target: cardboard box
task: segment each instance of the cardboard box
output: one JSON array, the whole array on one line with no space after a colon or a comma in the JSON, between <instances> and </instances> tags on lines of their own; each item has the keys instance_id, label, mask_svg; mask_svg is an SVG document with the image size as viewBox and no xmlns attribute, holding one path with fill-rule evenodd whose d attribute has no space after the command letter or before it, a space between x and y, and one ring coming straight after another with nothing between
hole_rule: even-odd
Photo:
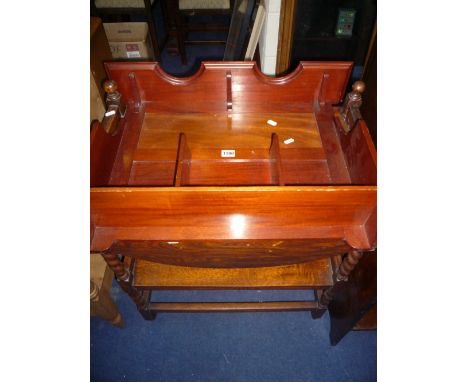
<instances>
[{"instance_id":1,"label":"cardboard box","mask_svg":"<svg viewBox=\"0 0 468 382\"><path fill-rule=\"evenodd\" d=\"M148 36L148 25L144 22L130 22L126 23L103 23L111 51L114 59L150 59L152 56L151 42Z\"/></svg>"}]
</instances>

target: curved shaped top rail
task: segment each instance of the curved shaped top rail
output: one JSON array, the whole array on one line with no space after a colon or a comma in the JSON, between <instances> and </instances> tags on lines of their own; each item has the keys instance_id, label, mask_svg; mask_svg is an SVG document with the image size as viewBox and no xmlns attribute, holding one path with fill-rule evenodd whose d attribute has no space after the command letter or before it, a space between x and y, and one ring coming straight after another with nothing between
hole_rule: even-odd
<instances>
[{"instance_id":1,"label":"curved shaped top rail","mask_svg":"<svg viewBox=\"0 0 468 382\"><path fill-rule=\"evenodd\" d=\"M294 71L283 77L269 77L263 74L254 62L203 62L196 73L188 77L177 77L167 74L157 62L111 62L105 64L109 78L117 81L120 91L127 100L131 102L135 89L131 88L136 85L142 102L145 103L148 111L163 112L179 112L183 113L198 112L218 113L228 111L227 104L232 103L231 111L240 113L249 112L312 112L315 102L335 104L342 100L351 73L352 63L348 62L301 62ZM128 79L130 73L133 73L135 80L132 85Z\"/></svg>"}]
</instances>

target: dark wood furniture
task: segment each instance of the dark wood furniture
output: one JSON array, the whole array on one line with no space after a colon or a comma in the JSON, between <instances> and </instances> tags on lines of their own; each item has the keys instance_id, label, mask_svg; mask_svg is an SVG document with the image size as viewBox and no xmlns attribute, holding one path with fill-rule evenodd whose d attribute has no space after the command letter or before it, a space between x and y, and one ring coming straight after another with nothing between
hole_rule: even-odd
<instances>
[{"instance_id":1,"label":"dark wood furniture","mask_svg":"<svg viewBox=\"0 0 468 382\"><path fill-rule=\"evenodd\" d=\"M234 6L235 0L219 0L213 1L193 0L164 0L165 18L169 36L173 37L177 45L177 51L180 55L182 64L187 64L187 57L185 47L186 44L225 44L226 40L212 39L203 40L199 39L187 39L188 32L211 32L228 31L229 27L220 23L194 23L187 20L193 16L215 16L224 15L231 16Z\"/></svg>"},{"instance_id":2,"label":"dark wood furniture","mask_svg":"<svg viewBox=\"0 0 468 382\"><path fill-rule=\"evenodd\" d=\"M280 78L270 78L262 74L253 62L205 62L194 76L187 78L171 77L156 63L113 63L105 64L111 82L107 83L107 112L101 124L96 121L91 132L91 252L102 254L123 289L133 300L145 319L154 319L156 312L309 310L316 319L335 301L347 301L346 289L351 282L358 290L362 279L353 277L353 270L367 251L372 257L376 244L376 152L365 123L359 113L363 83L355 84L353 92L344 97L352 66L350 62L303 62L290 75ZM156 303L151 301L151 291L164 289L312 289L317 299L308 301L216 303ZM366 312L362 309L344 312L330 309L332 343L336 343ZM349 325L337 325L336 312L350 316ZM335 106L344 99L343 107ZM371 306L365 300L361 306Z\"/></svg>"}]
</instances>

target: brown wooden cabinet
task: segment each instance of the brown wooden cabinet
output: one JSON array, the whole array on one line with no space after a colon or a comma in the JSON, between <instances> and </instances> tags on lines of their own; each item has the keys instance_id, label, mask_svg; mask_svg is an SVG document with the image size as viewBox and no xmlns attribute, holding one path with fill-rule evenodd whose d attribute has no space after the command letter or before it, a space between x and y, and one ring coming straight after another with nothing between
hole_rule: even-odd
<instances>
[{"instance_id":1,"label":"brown wooden cabinet","mask_svg":"<svg viewBox=\"0 0 468 382\"><path fill-rule=\"evenodd\" d=\"M302 62L293 73L281 78L267 78L250 62L222 62L204 63L196 74L188 79L168 76L157 63L127 63L115 62L106 64L108 77L116 82L108 84L107 114L101 123L94 123L91 133L91 251L101 253L115 274L120 285L130 295L145 319L154 319L156 312L310 310L313 317L320 317L348 279L365 251L373 251L376 246L376 152L365 123L360 117L358 108L362 86L346 98L344 107L333 106L342 102L352 66L351 62ZM151 291L162 289L250 289L308 288L316 291L316 301L298 301L219 303L151 303Z\"/></svg>"}]
</instances>

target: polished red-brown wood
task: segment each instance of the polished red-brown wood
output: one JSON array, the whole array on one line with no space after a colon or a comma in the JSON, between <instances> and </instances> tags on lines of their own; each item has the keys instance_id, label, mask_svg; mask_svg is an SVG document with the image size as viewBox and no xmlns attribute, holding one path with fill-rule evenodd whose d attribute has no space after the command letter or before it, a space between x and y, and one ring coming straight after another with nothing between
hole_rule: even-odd
<instances>
[{"instance_id":1,"label":"polished red-brown wood","mask_svg":"<svg viewBox=\"0 0 468 382\"><path fill-rule=\"evenodd\" d=\"M254 62L204 62L193 76L185 78L174 77L164 72L158 63L136 62L132 63L108 62L105 66L109 77L119 83L119 90L126 99L132 99L132 93L128 76L133 73L140 92L142 102L147 104L147 110L151 112L198 113L226 112L228 95L226 73L231 72L230 80L232 103L232 112L246 113L253 112L311 112L320 91L323 103L338 104L344 96L345 88L351 72L352 62L303 62L291 73L285 77L273 78L266 76L259 70ZM330 75L325 88L321 88L323 73Z\"/></svg>"},{"instance_id":2,"label":"polished red-brown wood","mask_svg":"<svg viewBox=\"0 0 468 382\"><path fill-rule=\"evenodd\" d=\"M271 143L270 150L269 155L270 153L270 168L271 180L272 184L281 186L285 186L283 171L283 167L278 136L276 133L273 133Z\"/></svg>"},{"instance_id":3,"label":"polished red-brown wood","mask_svg":"<svg viewBox=\"0 0 468 382\"><path fill-rule=\"evenodd\" d=\"M331 105L324 105L315 109L315 115L328 166L332 184L351 184L351 178L346 163L341 145L340 138L337 128L333 120L329 117L333 112Z\"/></svg>"},{"instance_id":4,"label":"polished red-brown wood","mask_svg":"<svg viewBox=\"0 0 468 382\"><path fill-rule=\"evenodd\" d=\"M184 134L184 147L190 154L190 158L183 161L190 169L184 182L186 186L216 185L220 186L235 185L278 185L277 181L271 177L271 169L281 161L282 173L282 185L305 184L330 184L330 175L316 122L310 113L263 113L229 114L189 113L181 114L146 113L139 140L133 155L133 163L128 185L145 185L172 186L179 148L180 134ZM221 149L235 149L235 158L224 158L220 156ZM283 142L289 138L295 138L294 144L288 145ZM266 122L273 119L277 124L274 128ZM277 162L276 151L281 151L281 158Z\"/></svg>"},{"instance_id":5,"label":"polished red-brown wood","mask_svg":"<svg viewBox=\"0 0 468 382\"><path fill-rule=\"evenodd\" d=\"M94 228L92 251L101 251L110 247L115 240L165 240L169 241L190 240L264 239L298 239L337 238L345 240L351 247L358 249L369 249L368 234L364 226L376 207L376 186L364 187L275 187L202 187L154 188L95 188L91 190L91 217Z\"/></svg>"},{"instance_id":6,"label":"polished red-brown wood","mask_svg":"<svg viewBox=\"0 0 468 382\"><path fill-rule=\"evenodd\" d=\"M90 155L90 182L91 186L106 186L109 182L116 157L118 148L120 144L123 130L120 130L116 135L112 136L106 132L98 121L94 121L91 128L90 143L91 152Z\"/></svg>"},{"instance_id":7,"label":"polished red-brown wood","mask_svg":"<svg viewBox=\"0 0 468 382\"><path fill-rule=\"evenodd\" d=\"M344 254L352 249L343 239L315 239L251 240L236 239L232 240L206 240L163 241L149 240L119 241L115 242L108 251L139 259L143 259L163 264L176 265L189 267L224 268L249 268L296 264L304 263L338 254Z\"/></svg>"},{"instance_id":8,"label":"polished red-brown wood","mask_svg":"<svg viewBox=\"0 0 468 382\"><path fill-rule=\"evenodd\" d=\"M315 318L320 317L348 281L361 283L352 276L363 252L376 248L376 152L364 121L360 120L346 131L336 116L343 111L336 105L342 101L352 65L348 62L303 62L288 76L277 78L265 77L253 62L225 62L203 63L196 74L187 78L177 78L164 73L157 63L115 62L105 65L109 78L115 81L122 96L120 103L128 108L113 136L97 125L93 129L91 147L91 251L101 252L119 279L119 283L134 301L145 319L153 319L156 311L217 311L310 310ZM209 289L222 288L313 288L317 294L317 301L257 303L201 303L150 303L151 289Z\"/></svg>"},{"instance_id":9,"label":"polished red-brown wood","mask_svg":"<svg viewBox=\"0 0 468 382\"><path fill-rule=\"evenodd\" d=\"M377 185L377 156L375 148L373 144L372 139L365 123L363 120L359 120L356 127L348 134L345 134L342 129L338 129L343 153L351 180L352 184Z\"/></svg>"},{"instance_id":10,"label":"polished red-brown wood","mask_svg":"<svg viewBox=\"0 0 468 382\"><path fill-rule=\"evenodd\" d=\"M132 111L128 110L123 121L124 126L120 145L116 156L114 165L109 182L110 185L127 185L133 163L133 156L136 149L140 134L145 113L144 104L140 109Z\"/></svg>"}]
</instances>

